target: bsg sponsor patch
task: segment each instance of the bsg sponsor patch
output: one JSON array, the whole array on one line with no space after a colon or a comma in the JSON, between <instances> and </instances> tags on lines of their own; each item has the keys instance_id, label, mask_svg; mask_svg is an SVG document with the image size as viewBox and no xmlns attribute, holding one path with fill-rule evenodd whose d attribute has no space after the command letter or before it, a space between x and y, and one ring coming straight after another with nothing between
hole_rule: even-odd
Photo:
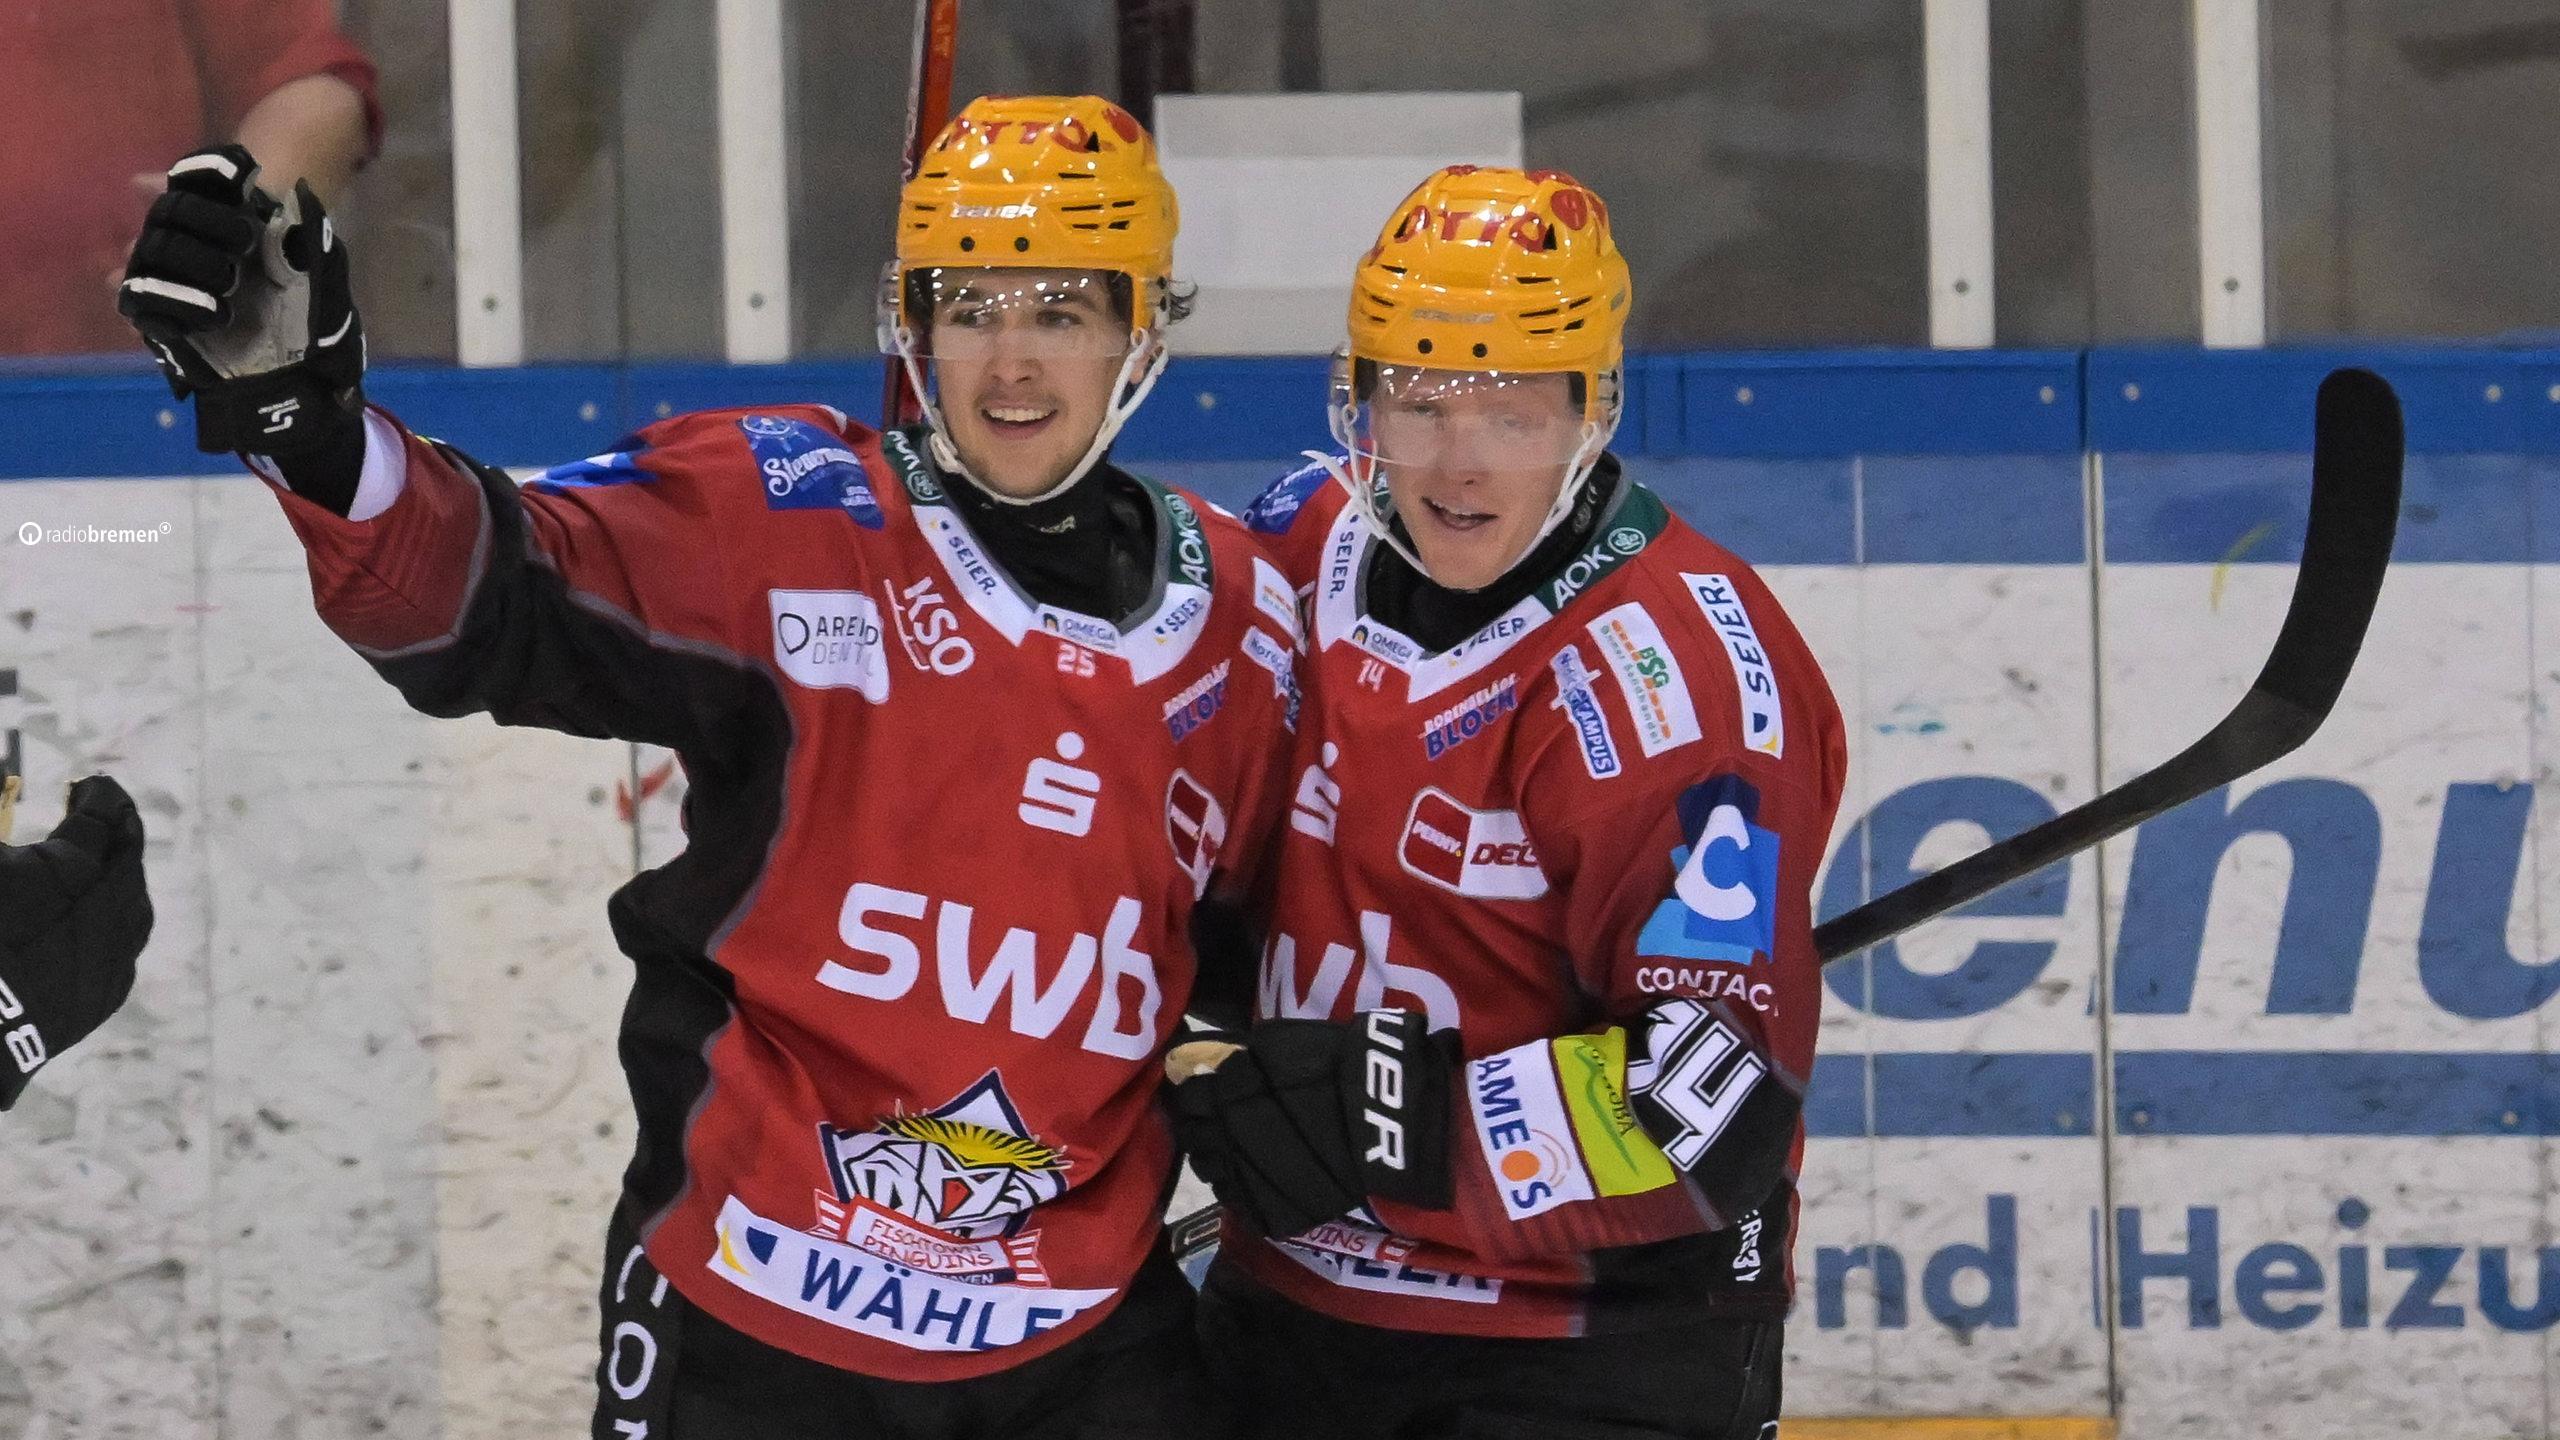
<instances>
[{"instance_id":1,"label":"bsg sponsor patch","mask_svg":"<svg viewBox=\"0 0 2560 1440\"><path fill-rule=\"evenodd\" d=\"M1649 757L1700 739L1701 733L1684 677L1652 617L1639 602L1628 602L1602 614L1588 626L1606 665L1617 680L1633 720L1640 749Z\"/></svg>"}]
</instances>

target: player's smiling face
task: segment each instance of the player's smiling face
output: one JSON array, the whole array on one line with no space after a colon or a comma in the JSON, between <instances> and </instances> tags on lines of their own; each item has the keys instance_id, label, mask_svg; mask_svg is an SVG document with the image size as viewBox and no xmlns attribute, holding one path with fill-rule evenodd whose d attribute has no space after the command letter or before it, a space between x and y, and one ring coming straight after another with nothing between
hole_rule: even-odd
<instances>
[{"instance_id":1,"label":"player's smiling face","mask_svg":"<svg viewBox=\"0 0 2560 1440\"><path fill-rule=\"evenodd\" d=\"M1053 489L1085 454L1103 422L1130 343L1129 325L1116 313L1105 271L1003 267L973 270L944 270L936 277L929 345L940 409L952 444L973 475L1007 497L1029 498Z\"/></svg>"},{"instance_id":2,"label":"player's smiling face","mask_svg":"<svg viewBox=\"0 0 2560 1440\"><path fill-rule=\"evenodd\" d=\"M1565 482L1567 468L1582 440L1582 424L1567 375L1449 371L1383 365L1370 401L1370 435L1395 508L1433 582L1458 590L1479 590L1497 581L1530 548Z\"/></svg>"}]
</instances>

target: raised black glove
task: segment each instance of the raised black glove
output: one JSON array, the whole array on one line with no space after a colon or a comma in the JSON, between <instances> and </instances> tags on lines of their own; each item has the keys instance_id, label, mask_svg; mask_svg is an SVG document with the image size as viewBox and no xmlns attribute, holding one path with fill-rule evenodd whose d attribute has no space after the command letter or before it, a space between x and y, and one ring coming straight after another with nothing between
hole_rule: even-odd
<instances>
[{"instance_id":1,"label":"raised black glove","mask_svg":"<svg viewBox=\"0 0 2560 1440\"><path fill-rule=\"evenodd\" d=\"M94 1030L121 1006L133 985L136 961L154 922L143 874L144 826L132 800L113 779L95 775L72 786L67 815L47 840L27 846L0 845L0 1110L10 1107L38 1067Z\"/></svg>"},{"instance_id":2,"label":"raised black glove","mask_svg":"<svg viewBox=\"0 0 2560 1440\"><path fill-rule=\"evenodd\" d=\"M1259 1023L1246 1034L1243 1048L1210 1070L1173 1087L1176 1135L1198 1173L1224 1203L1269 1235L1290 1237L1340 1217L1375 1197L1425 1208L1445 1208L1450 1202L1448 1127L1452 1073L1459 1058L1455 1031L1429 1032L1424 1016L1398 1009L1367 1012L1354 1021L1276 1020Z\"/></svg>"},{"instance_id":3,"label":"raised black glove","mask_svg":"<svg viewBox=\"0 0 2560 1440\"><path fill-rule=\"evenodd\" d=\"M167 189L150 209L120 289L119 308L142 334L178 398L195 400L198 446L209 452L239 451L284 460L350 448L361 464L365 338L352 302L347 251L307 183L282 203L257 187L257 162L237 144L188 154L170 169Z\"/></svg>"}]
</instances>

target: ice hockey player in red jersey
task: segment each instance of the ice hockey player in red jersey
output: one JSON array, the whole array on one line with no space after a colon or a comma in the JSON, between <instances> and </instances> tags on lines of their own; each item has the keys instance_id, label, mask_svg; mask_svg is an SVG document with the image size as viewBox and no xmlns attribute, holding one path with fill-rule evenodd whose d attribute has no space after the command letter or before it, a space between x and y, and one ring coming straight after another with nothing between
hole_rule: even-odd
<instances>
[{"instance_id":1,"label":"ice hockey player in red jersey","mask_svg":"<svg viewBox=\"0 0 2560 1440\"><path fill-rule=\"evenodd\" d=\"M1225 1239L1202 1302L1212 1374L1267 1436L1759 1436L1774 1432L1805 1085L1820 1007L1809 895L1842 791L1846 747L1835 703L1807 646L1750 566L1673 516L1605 451L1617 419L1629 280L1600 198L1562 173L1449 167L1412 193L1359 264L1331 405L1346 454L1283 479L1247 510L1306 599L1305 712L1296 741L1293 807L1274 850L1269 925L1242 1050L1188 1044L1173 1055L1181 1138L1226 1207Z\"/></svg>"},{"instance_id":2,"label":"ice hockey player in red jersey","mask_svg":"<svg viewBox=\"0 0 2560 1440\"><path fill-rule=\"evenodd\" d=\"M904 193L882 333L930 398L929 423L883 436L820 404L783 404L678 416L523 484L367 407L345 253L306 190L281 208L254 191L254 161L232 149L181 160L136 249L123 302L198 415L201 444L251 453L304 543L321 616L421 710L673 746L689 775L687 850L617 892L610 918L635 972L620 1045L640 1124L605 1262L598 1437L1190 1436L1199 1392L1189 1293L1158 1239L1174 1152L1159 1060L1193 988L1190 924L1199 901L1240 889L1248 851L1283 807L1296 616L1285 584L1238 522L1103 460L1163 365L1176 208L1148 137L1125 110L1089 96L976 101L937 140Z\"/></svg>"}]
</instances>

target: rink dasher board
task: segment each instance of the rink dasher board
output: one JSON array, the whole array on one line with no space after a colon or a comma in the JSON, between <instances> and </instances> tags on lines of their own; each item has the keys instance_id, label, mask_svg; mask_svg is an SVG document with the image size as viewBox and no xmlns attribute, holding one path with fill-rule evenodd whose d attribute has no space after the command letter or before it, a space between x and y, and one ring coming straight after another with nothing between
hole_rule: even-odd
<instances>
[{"instance_id":1,"label":"rink dasher board","mask_svg":"<svg viewBox=\"0 0 2560 1440\"><path fill-rule=\"evenodd\" d=\"M2311 846L2311 900L2286 927L2288 854L2279 839L2155 821L2150 832L2214 850L2206 881L2166 849L2135 877L2140 839L2107 847L2105 907L2089 858L1999 916L1950 920L1898 946L1904 1014L1877 1016L1834 994L1816 1084L1790 1394L1798 1411L2101 1410L2112 1357L2129 1435L2253 1434L2261 1420L2380 1436L2452 1410L2493 1433L2542 1433L2549 1126L2559 1117L2533 981L2511 975L2550 954L2538 782L2558 598L2537 565L2425 559L2395 574L2361 670L2330 729L2284 766L2232 788L2229 803ZM1842 829L1898 799L1920 864L1962 853L2021 789L2067 806L2094 784L2093 718L2103 707L2109 779L2181 744L2245 683L2271 634L2289 572L2245 554L2231 566L2110 560L2095 591L2107 663L2097 684L2089 568L2083 563L1770 565L1770 576L1833 675L1859 757ZM181 728L199 723L225 766L358 773L381 757L312 740L299 715L241 697L321 684L422 752L436 745L315 622L290 540L250 481L0 487L68 522L129 528L174 514L189 548L117 552L116 583L0 562L0 599L94 617L7 660L31 678L2 716L63 758L106 758L152 782ZM257 1310L318 1308L342 1336L415 1312L416 1284L313 1271L301 1295L252 1244L213 1306L244 1332L229 1358L265 1361L281 1393L361 1395L248 1331ZM329 1095L336 1124L382 1157L479 1102L346 1055L293 1064L277 1099ZM229 1194L261 1202L264 1225L342 1225L343 1194L228 1172ZM2096 934L2117 938L2110 1144L2098 1139ZM358 809L314 784L297 826L415 837L412 813ZM175 1152L133 1235L175 1234L190 1163ZM2053 947L2021 989L1997 966L1971 970L1984 940ZM304 974L304 960L237 943L205 949L205 964ZM2102 1291L2092 1249L2141 1272L2133 1319ZM300 1022L239 1000L226 1023L307 1046ZM220 880L217 893L253 892L311 856L291 851ZM1888 1325L1877 1257L1889 1246L1902 1259L1902 1325ZM2502 924L2467 898L2495 890L2501 864L2514 879ZM257 1126L255 1080L219 1100L230 1119ZM138 1067L114 1079L150 1105L167 1076ZM197 1095L173 1112L212 1138L214 1096ZM506 783L494 756L451 771L462 785ZM363 1232L390 1242L418 1225L393 1206ZM164 843L224 846L208 818ZM482 947L521 944L520 931L491 922ZM185 768L155 782L184 811ZM375 995L393 1021L417 1002ZM555 1074L499 1078L538 1092ZM40 794L24 823L50 823Z\"/></svg>"}]
</instances>

